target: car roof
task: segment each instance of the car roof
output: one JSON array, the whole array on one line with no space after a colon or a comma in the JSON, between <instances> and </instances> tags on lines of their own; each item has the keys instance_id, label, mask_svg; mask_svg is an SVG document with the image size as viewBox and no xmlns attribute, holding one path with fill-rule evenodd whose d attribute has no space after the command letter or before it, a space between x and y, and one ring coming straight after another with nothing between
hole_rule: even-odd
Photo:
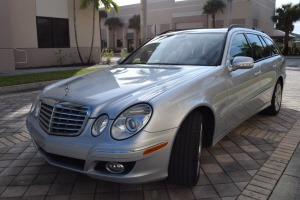
<instances>
[{"instance_id":1,"label":"car roof","mask_svg":"<svg viewBox=\"0 0 300 200\"><path fill-rule=\"evenodd\" d=\"M223 28L205 29L195 29L177 30L170 30L160 34L161 35L170 35L186 33L225 33L233 31L249 32L258 33L265 35L266 35L265 33L259 30L252 29L248 28L239 27L235 27L236 28Z\"/></svg>"}]
</instances>

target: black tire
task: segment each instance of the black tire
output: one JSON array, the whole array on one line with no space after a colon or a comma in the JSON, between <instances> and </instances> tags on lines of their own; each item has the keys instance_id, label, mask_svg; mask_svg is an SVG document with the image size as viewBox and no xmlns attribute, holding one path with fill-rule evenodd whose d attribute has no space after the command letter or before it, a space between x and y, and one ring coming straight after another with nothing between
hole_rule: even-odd
<instances>
[{"instance_id":1,"label":"black tire","mask_svg":"<svg viewBox=\"0 0 300 200\"><path fill-rule=\"evenodd\" d=\"M281 81L278 80L275 87L272 98L271 102L271 106L270 106L263 111L263 114L271 115L274 116L278 114L280 110L281 106L282 98L282 85Z\"/></svg>"},{"instance_id":2,"label":"black tire","mask_svg":"<svg viewBox=\"0 0 300 200\"><path fill-rule=\"evenodd\" d=\"M168 173L168 181L174 184L186 186L192 186L196 185L199 179L200 173L200 163L202 132L202 126L203 122L201 113L198 111L194 111L189 114L180 127L175 139L174 142L170 158Z\"/></svg>"}]
</instances>

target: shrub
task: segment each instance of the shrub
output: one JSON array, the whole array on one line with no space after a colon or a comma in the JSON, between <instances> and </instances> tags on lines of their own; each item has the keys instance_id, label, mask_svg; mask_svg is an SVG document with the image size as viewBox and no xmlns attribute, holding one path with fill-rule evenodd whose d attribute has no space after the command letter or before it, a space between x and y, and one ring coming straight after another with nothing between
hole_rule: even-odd
<instances>
[{"instance_id":1,"label":"shrub","mask_svg":"<svg viewBox=\"0 0 300 200\"><path fill-rule=\"evenodd\" d=\"M123 50L125 49L122 49L120 53L121 58L124 58L128 56L129 54L128 53Z\"/></svg>"},{"instance_id":2,"label":"shrub","mask_svg":"<svg viewBox=\"0 0 300 200\"><path fill-rule=\"evenodd\" d=\"M62 54L62 49L58 49L57 53L56 51L53 51L55 55L57 60L56 59L56 63L60 66L62 66L68 55L67 54L63 55Z\"/></svg>"},{"instance_id":3,"label":"shrub","mask_svg":"<svg viewBox=\"0 0 300 200\"><path fill-rule=\"evenodd\" d=\"M104 61L105 64L109 64L111 63L111 59L114 55L114 51L113 50L109 51L108 49L103 49L101 52L100 57L101 55L101 61L103 57Z\"/></svg>"}]
</instances>

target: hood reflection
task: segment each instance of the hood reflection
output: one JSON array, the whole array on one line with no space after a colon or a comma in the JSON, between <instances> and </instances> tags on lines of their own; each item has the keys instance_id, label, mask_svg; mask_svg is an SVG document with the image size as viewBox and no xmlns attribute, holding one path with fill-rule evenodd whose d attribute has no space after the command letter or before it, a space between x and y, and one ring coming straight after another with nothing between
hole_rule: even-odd
<instances>
[{"instance_id":1,"label":"hood reflection","mask_svg":"<svg viewBox=\"0 0 300 200\"><path fill-rule=\"evenodd\" d=\"M177 73L181 71L181 68L169 69L157 69L150 68L146 69L142 69L134 70L134 74L133 72L132 75L127 77L119 76L119 74L115 74L116 79L124 84L139 84L147 82L154 82L159 81L169 76ZM119 69L119 72L123 71ZM123 68L126 70L127 70L127 68Z\"/></svg>"}]
</instances>

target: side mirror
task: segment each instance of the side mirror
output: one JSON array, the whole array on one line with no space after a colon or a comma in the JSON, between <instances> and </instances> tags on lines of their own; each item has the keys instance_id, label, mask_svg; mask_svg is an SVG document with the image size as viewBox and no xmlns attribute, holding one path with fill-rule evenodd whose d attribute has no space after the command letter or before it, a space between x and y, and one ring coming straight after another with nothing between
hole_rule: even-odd
<instances>
[{"instance_id":1,"label":"side mirror","mask_svg":"<svg viewBox=\"0 0 300 200\"><path fill-rule=\"evenodd\" d=\"M254 62L253 58L249 57L242 56L238 56L233 59L232 64L231 65L230 61L227 61L227 66L228 64L229 71L234 71L238 69L248 69L253 68L254 64Z\"/></svg>"},{"instance_id":2,"label":"side mirror","mask_svg":"<svg viewBox=\"0 0 300 200\"><path fill-rule=\"evenodd\" d=\"M117 61L118 64L122 64L120 63L122 62L126 59L125 58L121 58Z\"/></svg>"}]
</instances>

